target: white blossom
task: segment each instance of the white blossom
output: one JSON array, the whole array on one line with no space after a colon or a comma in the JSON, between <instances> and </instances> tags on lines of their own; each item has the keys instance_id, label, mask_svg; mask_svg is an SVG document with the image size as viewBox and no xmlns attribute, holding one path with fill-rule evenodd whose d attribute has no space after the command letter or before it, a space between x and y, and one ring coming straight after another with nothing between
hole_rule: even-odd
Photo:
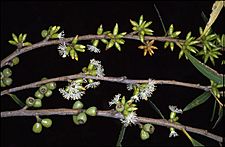
<instances>
[{"instance_id":1,"label":"white blossom","mask_svg":"<svg viewBox=\"0 0 225 147\"><path fill-rule=\"evenodd\" d=\"M133 95L131 98L134 102L138 102L140 100L138 95Z\"/></svg>"},{"instance_id":2,"label":"white blossom","mask_svg":"<svg viewBox=\"0 0 225 147\"><path fill-rule=\"evenodd\" d=\"M60 39L63 39L65 35L64 31L61 31L58 35L57 37Z\"/></svg>"},{"instance_id":3,"label":"white blossom","mask_svg":"<svg viewBox=\"0 0 225 147\"><path fill-rule=\"evenodd\" d=\"M175 130L172 130L169 135L169 138L179 136Z\"/></svg>"},{"instance_id":4,"label":"white blossom","mask_svg":"<svg viewBox=\"0 0 225 147\"><path fill-rule=\"evenodd\" d=\"M90 52L99 53L101 52L100 49L99 49L96 47L91 45L87 45L87 48Z\"/></svg>"},{"instance_id":5,"label":"white blossom","mask_svg":"<svg viewBox=\"0 0 225 147\"><path fill-rule=\"evenodd\" d=\"M182 114L183 113L182 109L178 109L177 106L175 106L169 105L169 109L173 112L177 113L181 113Z\"/></svg>"},{"instance_id":6,"label":"white blossom","mask_svg":"<svg viewBox=\"0 0 225 147\"><path fill-rule=\"evenodd\" d=\"M76 100L81 99L81 98L85 93L85 92L80 90L81 85L73 81L64 89L63 88L59 88L59 92L61 93L64 98L70 100L68 99Z\"/></svg>"},{"instance_id":7,"label":"white blossom","mask_svg":"<svg viewBox=\"0 0 225 147\"><path fill-rule=\"evenodd\" d=\"M122 94L118 94L116 95L115 95L113 99L109 102L109 106L114 105L112 104L117 104L119 102L121 95Z\"/></svg>"},{"instance_id":8,"label":"white blossom","mask_svg":"<svg viewBox=\"0 0 225 147\"><path fill-rule=\"evenodd\" d=\"M128 92L129 91L133 90L133 84L128 84L127 87Z\"/></svg>"},{"instance_id":9,"label":"white blossom","mask_svg":"<svg viewBox=\"0 0 225 147\"><path fill-rule=\"evenodd\" d=\"M152 96L152 94L155 90L155 84L154 86L155 82L153 80L149 79L149 81L145 88L144 89L140 89L140 94L139 92L140 99L148 100L147 99L147 98Z\"/></svg>"},{"instance_id":10,"label":"white blossom","mask_svg":"<svg viewBox=\"0 0 225 147\"><path fill-rule=\"evenodd\" d=\"M101 66L101 61L95 60L96 59L92 59L91 58L90 63L94 65L96 69L96 73L98 77L103 77L104 75L104 69L102 65Z\"/></svg>"},{"instance_id":11,"label":"white blossom","mask_svg":"<svg viewBox=\"0 0 225 147\"><path fill-rule=\"evenodd\" d=\"M100 82L98 81L96 82L94 82L86 85L85 88L87 89L91 88L95 88L100 85Z\"/></svg>"},{"instance_id":12,"label":"white blossom","mask_svg":"<svg viewBox=\"0 0 225 147\"><path fill-rule=\"evenodd\" d=\"M68 52L66 50L66 43L64 42L62 43L60 43L58 47L59 55L63 57L64 59L68 54Z\"/></svg>"},{"instance_id":13,"label":"white blossom","mask_svg":"<svg viewBox=\"0 0 225 147\"><path fill-rule=\"evenodd\" d=\"M119 120L124 124L124 126L128 127L126 126L133 124L135 125L137 122L137 116L136 112L131 112L124 118Z\"/></svg>"}]
</instances>

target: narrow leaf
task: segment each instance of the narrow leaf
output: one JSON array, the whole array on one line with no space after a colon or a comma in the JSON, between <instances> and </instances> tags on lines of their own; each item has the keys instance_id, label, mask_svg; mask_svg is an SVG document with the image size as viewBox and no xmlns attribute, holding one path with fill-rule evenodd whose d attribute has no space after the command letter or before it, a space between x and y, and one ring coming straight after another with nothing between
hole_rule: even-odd
<instances>
[{"instance_id":1,"label":"narrow leaf","mask_svg":"<svg viewBox=\"0 0 225 147\"><path fill-rule=\"evenodd\" d=\"M149 102L151 106L162 118L162 119L166 119L165 118L161 112L155 104L150 100L149 101Z\"/></svg>"},{"instance_id":2,"label":"narrow leaf","mask_svg":"<svg viewBox=\"0 0 225 147\"><path fill-rule=\"evenodd\" d=\"M191 53L186 52L186 55L194 66L205 76L209 79L214 81L219 84L222 84L223 82L223 76L219 74L214 70L206 65L202 63L197 59L190 54Z\"/></svg>"},{"instance_id":3,"label":"narrow leaf","mask_svg":"<svg viewBox=\"0 0 225 147\"><path fill-rule=\"evenodd\" d=\"M157 8L155 4L154 3L154 7L160 20L162 26L164 31L166 37L167 31L166 30L162 19L160 13Z\"/></svg>"},{"instance_id":4,"label":"narrow leaf","mask_svg":"<svg viewBox=\"0 0 225 147\"><path fill-rule=\"evenodd\" d=\"M223 115L223 110L222 106L219 107L218 116L219 116L213 127L213 130L217 125L222 119Z\"/></svg>"},{"instance_id":5,"label":"narrow leaf","mask_svg":"<svg viewBox=\"0 0 225 147\"><path fill-rule=\"evenodd\" d=\"M214 103L212 115L210 121L212 122L214 119L216 108L217 103L215 99Z\"/></svg>"},{"instance_id":6,"label":"narrow leaf","mask_svg":"<svg viewBox=\"0 0 225 147\"><path fill-rule=\"evenodd\" d=\"M8 94L20 107L24 107L26 105L18 98L17 97L17 96L13 94Z\"/></svg>"},{"instance_id":7,"label":"narrow leaf","mask_svg":"<svg viewBox=\"0 0 225 147\"><path fill-rule=\"evenodd\" d=\"M210 17L208 23L207 23L205 28L201 36L203 36L209 29L213 24L217 18L220 12L223 7L223 1L215 1L212 8L212 13L211 11Z\"/></svg>"},{"instance_id":8,"label":"narrow leaf","mask_svg":"<svg viewBox=\"0 0 225 147\"><path fill-rule=\"evenodd\" d=\"M193 146L205 146L190 136L186 130L184 129L181 130L184 132L184 133L188 138L191 142Z\"/></svg>"},{"instance_id":9,"label":"narrow leaf","mask_svg":"<svg viewBox=\"0 0 225 147\"><path fill-rule=\"evenodd\" d=\"M118 147L122 147L122 143L124 136L126 128L124 125L122 125L119 136L119 138L118 138L116 146Z\"/></svg>"},{"instance_id":10,"label":"narrow leaf","mask_svg":"<svg viewBox=\"0 0 225 147\"><path fill-rule=\"evenodd\" d=\"M194 108L195 107L196 107L202 104L208 100L208 99L211 95L211 93L209 92L205 92L199 96L187 105L183 110L183 111L187 111Z\"/></svg>"}]
</instances>

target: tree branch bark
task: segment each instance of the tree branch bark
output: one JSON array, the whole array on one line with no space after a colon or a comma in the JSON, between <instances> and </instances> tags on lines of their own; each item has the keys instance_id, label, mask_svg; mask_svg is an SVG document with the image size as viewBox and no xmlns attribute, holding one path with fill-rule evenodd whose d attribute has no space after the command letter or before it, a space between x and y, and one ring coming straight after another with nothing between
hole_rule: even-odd
<instances>
[{"instance_id":1,"label":"tree branch bark","mask_svg":"<svg viewBox=\"0 0 225 147\"><path fill-rule=\"evenodd\" d=\"M172 127L179 130L185 129L186 131L198 134L212 139L221 143L224 141L222 137L211 133L206 130L195 128L188 126L184 126L186 125L172 123L165 119L158 119L142 117L138 117L138 122L141 123L150 123L156 125L167 127ZM1 112L1 118L12 117L20 116L24 116L49 115L65 115L63 116L69 115L73 115L77 114L82 111L85 111L83 110L79 110L63 108L59 108L57 109L52 109L32 110L28 110L22 109L14 111L9 111ZM124 117L119 113L112 109L113 110L98 110L97 112L97 116L106 117L118 119L120 119Z\"/></svg>"}]
</instances>

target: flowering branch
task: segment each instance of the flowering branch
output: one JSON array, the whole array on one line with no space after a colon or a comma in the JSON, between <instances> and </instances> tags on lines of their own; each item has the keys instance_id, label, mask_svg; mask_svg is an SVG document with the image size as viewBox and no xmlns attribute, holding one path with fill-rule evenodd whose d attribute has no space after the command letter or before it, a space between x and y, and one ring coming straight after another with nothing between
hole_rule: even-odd
<instances>
[{"instance_id":1,"label":"flowering branch","mask_svg":"<svg viewBox=\"0 0 225 147\"><path fill-rule=\"evenodd\" d=\"M138 118L137 121L141 123L149 123L161 126L168 127L172 127L176 129L181 130L183 129L190 132L202 135L217 141L221 143L224 141L223 137L216 135L211 133L206 130L195 128L188 126L184 126L186 125L172 123L165 119L158 119L142 117L136 117ZM63 108L59 108L57 109L52 109L32 110L28 110L22 109L14 111L9 111L1 112L1 118L8 117L23 116L27 116L46 115L75 115L84 110L79 110ZM110 110L98 110L97 112L97 116L113 118L118 119L122 119L123 117L121 114L112 109Z\"/></svg>"},{"instance_id":2,"label":"flowering branch","mask_svg":"<svg viewBox=\"0 0 225 147\"><path fill-rule=\"evenodd\" d=\"M50 79L38 81L39 82L34 82L29 84L16 87L9 89L4 90L1 92L1 96L7 94L18 91L26 89L35 88L43 84L51 82L61 81L65 81L73 79L82 78L99 80L113 82L121 83L126 84L146 83L148 83L149 80L136 80L128 79L125 77L104 77L88 76L82 73L78 73L80 74L77 74L65 76L58 77ZM203 86L199 84L196 84L181 82L173 80L154 80L152 81L156 84L162 84L175 85L200 89L205 91L209 91L210 90L210 86Z\"/></svg>"},{"instance_id":3,"label":"flowering branch","mask_svg":"<svg viewBox=\"0 0 225 147\"><path fill-rule=\"evenodd\" d=\"M32 50L35 49L46 46L61 44L61 40L49 40L44 39L44 40L34 44L30 46L25 47L16 49L13 53L8 56L1 61L1 67L3 67L7 65L7 63L15 57L24 53ZM185 40L170 38L172 37L163 37L149 36L145 36L144 39L147 40L155 40L163 42L167 41L171 42L180 43L184 43L185 41ZM106 35L82 35L84 36L80 36L76 39L81 40L85 40L102 39L108 39L110 38ZM128 34L123 37L125 39L139 40L139 36L137 35ZM74 37L70 37L68 38L64 38L63 40L66 44L66 42L70 42L72 41ZM199 43L198 46L202 47L201 43L200 45Z\"/></svg>"}]
</instances>

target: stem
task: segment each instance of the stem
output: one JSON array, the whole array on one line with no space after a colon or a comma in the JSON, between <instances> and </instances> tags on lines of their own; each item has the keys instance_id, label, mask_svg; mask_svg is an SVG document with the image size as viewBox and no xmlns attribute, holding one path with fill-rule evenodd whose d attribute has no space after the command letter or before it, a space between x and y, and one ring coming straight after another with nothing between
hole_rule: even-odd
<instances>
[{"instance_id":1,"label":"stem","mask_svg":"<svg viewBox=\"0 0 225 147\"><path fill-rule=\"evenodd\" d=\"M119 136L119 138L118 138L116 146L118 147L122 147L122 143L124 136L126 128L126 126L122 125Z\"/></svg>"},{"instance_id":2,"label":"stem","mask_svg":"<svg viewBox=\"0 0 225 147\"><path fill-rule=\"evenodd\" d=\"M161 126L168 127L172 127L176 129L181 130L183 129L190 132L202 135L217 141L221 143L223 142L223 137L216 135L211 133L206 130L195 128L188 126L184 126L186 125L172 123L165 119L158 119L142 117L138 117L138 123L149 123ZM75 115L79 113L80 111L80 110L61 108L57 108L59 109L51 109L33 110L24 110L22 109L14 111L7 111L1 112L1 118L7 117L24 116L49 115ZM116 112L113 110L98 110L97 115L97 116L113 118L117 119L121 119L123 116L118 113L114 113Z\"/></svg>"},{"instance_id":3,"label":"stem","mask_svg":"<svg viewBox=\"0 0 225 147\"><path fill-rule=\"evenodd\" d=\"M1 91L1 96L14 92L15 92L26 89L35 88L43 84L51 82L62 81L66 81L70 79L84 78L88 79L92 79L104 81L121 83L126 84L146 83L150 82L148 81L150 80L138 80L126 79L126 77L104 77L88 76L82 73L78 73L78 74L63 76L50 79L39 81L24 85ZM182 82L171 80L153 80L154 83L162 85L163 84L174 85L187 87L199 89L206 91L209 91L210 86L202 86L198 84L195 84Z\"/></svg>"}]
</instances>

